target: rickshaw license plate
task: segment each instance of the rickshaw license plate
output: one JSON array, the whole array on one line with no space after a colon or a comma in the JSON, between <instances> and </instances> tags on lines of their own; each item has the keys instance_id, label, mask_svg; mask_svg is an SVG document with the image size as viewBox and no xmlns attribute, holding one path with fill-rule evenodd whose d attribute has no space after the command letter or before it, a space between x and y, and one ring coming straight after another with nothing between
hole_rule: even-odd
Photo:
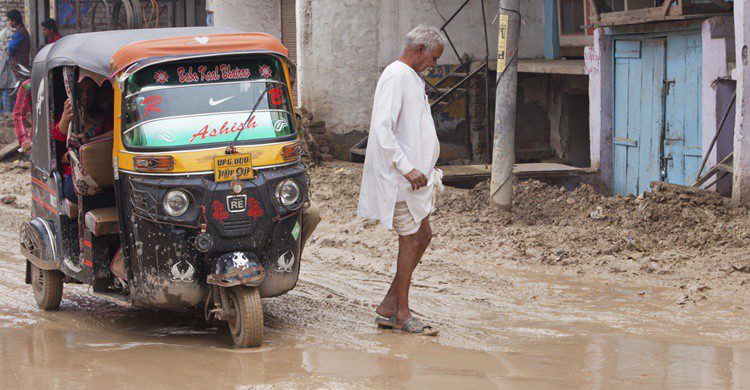
<instances>
[{"instance_id":1,"label":"rickshaw license plate","mask_svg":"<svg viewBox=\"0 0 750 390\"><path fill-rule=\"evenodd\" d=\"M214 157L215 182L220 182L245 179L250 179L254 177L251 154L236 154L217 156Z\"/></svg>"}]
</instances>

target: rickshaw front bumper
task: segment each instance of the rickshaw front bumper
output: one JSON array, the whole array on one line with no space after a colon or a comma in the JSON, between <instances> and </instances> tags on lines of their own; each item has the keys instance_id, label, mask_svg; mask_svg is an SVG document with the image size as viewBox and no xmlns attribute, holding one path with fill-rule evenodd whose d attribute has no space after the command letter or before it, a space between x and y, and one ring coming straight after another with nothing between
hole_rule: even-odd
<instances>
[{"instance_id":1,"label":"rickshaw front bumper","mask_svg":"<svg viewBox=\"0 0 750 390\"><path fill-rule=\"evenodd\" d=\"M224 287L231 287L241 285L255 287L260 286L266 277L265 269L260 263L256 255L249 252L238 252L225 253L214 260L212 270L213 273L207 276L207 283L213 285Z\"/></svg>"},{"instance_id":2,"label":"rickshaw front bumper","mask_svg":"<svg viewBox=\"0 0 750 390\"><path fill-rule=\"evenodd\" d=\"M298 280L300 254L301 210L307 198L308 180L303 164L281 168L259 171L254 179L241 181L241 190L237 191L233 182L210 183L207 177L156 177L133 175L121 175L119 180L127 182L123 203L126 208L124 215L135 215L126 220L126 231L134 247L131 265L134 278L142 282L156 280L153 287L135 283L131 284L131 294L146 306L167 307L188 306L196 304L209 285L230 287L238 285L257 286L262 297L278 296L292 289ZM176 188L188 194L191 207L180 217L169 216L162 209L166 193ZM275 191L279 182L291 179L296 180L300 187L301 200L289 207L283 207L276 198ZM238 210L233 209L232 198L243 197ZM166 264L159 259L179 259ZM194 291L196 297L185 298L186 294ZM242 253L247 261L238 256L234 253ZM170 291L179 287L177 294Z\"/></svg>"}]
</instances>

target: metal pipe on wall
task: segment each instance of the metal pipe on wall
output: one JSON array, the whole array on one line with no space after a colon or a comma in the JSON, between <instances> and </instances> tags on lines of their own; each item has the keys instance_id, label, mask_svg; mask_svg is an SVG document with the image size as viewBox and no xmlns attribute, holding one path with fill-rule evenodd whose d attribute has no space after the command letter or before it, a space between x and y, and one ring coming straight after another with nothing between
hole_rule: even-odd
<instances>
[{"instance_id":1,"label":"metal pipe on wall","mask_svg":"<svg viewBox=\"0 0 750 390\"><path fill-rule=\"evenodd\" d=\"M505 210L510 210L512 201L513 189L513 183L512 179L515 156L514 146L516 118L517 72L517 53L520 30L519 0L500 0L498 48L496 102L495 100L495 120L493 141L492 168L489 199L490 205L497 206Z\"/></svg>"}]
</instances>

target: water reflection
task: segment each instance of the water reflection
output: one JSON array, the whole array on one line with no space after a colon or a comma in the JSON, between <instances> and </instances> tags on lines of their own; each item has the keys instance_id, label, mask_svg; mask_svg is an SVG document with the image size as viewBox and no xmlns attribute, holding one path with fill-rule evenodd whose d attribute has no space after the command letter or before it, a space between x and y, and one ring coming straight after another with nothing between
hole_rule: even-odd
<instances>
[{"instance_id":1,"label":"water reflection","mask_svg":"<svg viewBox=\"0 0 750 390\"><path fill-rule=\"evenodd\" d=\"M750 348L692 345L620 334L602 334L585 337L515 339L511 348L514 352L487 352L443 346L434 340L404 336L385 332L360 336L364 345L375 345L377 349L338 348L308 335L303 341L281 332L269 332L267 345L259 350L237 350L225 347L232 343L222 330L184 326L166 327L143 327L123 329L79 329L74 331L42 323L30 327L3 328L0 332L0 376L7 388L45 387L50 388L169 386L188 384L194 387L240 387L268 384L315 387L404 385L408 387L428 387L488 388L511 386L515 388L573 387L609 388L614 387L745 388L750 386Z\"/></svg>"}]
</instances>

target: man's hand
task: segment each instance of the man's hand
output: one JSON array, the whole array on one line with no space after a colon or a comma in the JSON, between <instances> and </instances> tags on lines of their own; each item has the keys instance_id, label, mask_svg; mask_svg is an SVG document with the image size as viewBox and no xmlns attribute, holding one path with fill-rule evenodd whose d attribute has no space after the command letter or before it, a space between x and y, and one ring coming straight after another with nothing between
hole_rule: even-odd
<instances>
[{"instance_id":1,"label":"man's hand","mask_svg":"<svg viewBox=\"0 0 750 390\"><path fill-rule=\"evenodd\" d=\"M417 169L414 169L408 173L405 177L411 184L412 190L416 190L421 188L427 185L427 179L425 175Z\"/></svg>"},{"instance_id":2,"label":"man's hand","mask_svg":"<svg viewBox=\"0 0 750 390\"><path fill-rule=\"evenodd\" d=\"M32 144L30 140L24 140L21 146L21 147L24 152L28 152L31 148Z\"/></svg>"}]
</instances>

